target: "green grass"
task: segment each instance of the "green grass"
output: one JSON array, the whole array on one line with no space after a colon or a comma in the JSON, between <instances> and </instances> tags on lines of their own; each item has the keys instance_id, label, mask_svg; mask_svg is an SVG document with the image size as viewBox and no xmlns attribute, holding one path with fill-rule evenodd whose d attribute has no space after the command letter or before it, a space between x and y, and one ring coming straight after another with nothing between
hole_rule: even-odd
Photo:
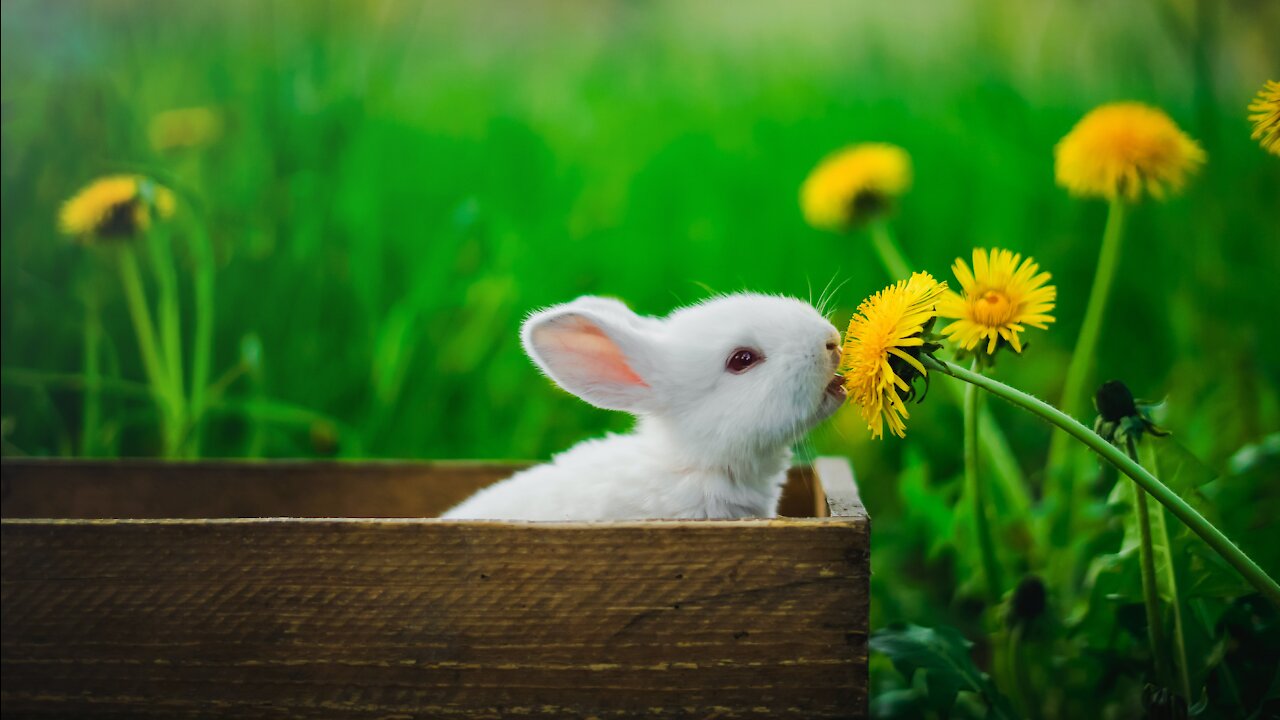
<instances>
[{"instance_id":1,"label":"green grass","mask_svg":"<svg viewBox=\"0 0 1280 720\"><path fill-rule=\"evenodd\" d=\"M1207 149L1210 162L1180 198L1140 205L1133 212L1095 378L1124 378L1139 396L1169 400L1160 419L1179 443L1224 477L1205 491L1220 510L1222 527L1274 575L1280 555L1263 531L1279 509L1280 341L1275 332L1275 273L1280 269L1280 162L1250 140L1244 105L1280 65L1280 52L1264 29L1280 26L1280 7L1265 3L4 3L0 276L5 454L149 455L161 452L156 412L134 384L146 382L115 271L105 253L71 244L55 231L58 204L95 176L126 170L148 173L184 193L177 236L206 228L217 260L212 378L240 364L204 430L201 453L210 456L541 457L604 430L626 428L626 417L597 411L551 387L521 354L516 328L529 310L585 293L605 293L658 315L713 292L748 289L815 297L828 283L841 283L837 322L887 280L864 236L840 237L805 227L797 207L798 187L814 162L843 144L872 139L900 144L912 154L916 180L893 221L912 262L942 278L973 245L1009 247L1035 256L1059 286L1058 322L1019 359L1004 359L997 375L1005 382L1055 400L1085 307L1106 207L1072 199L1053 184L1053 145L1089 109L1107 100L1137 99L1162 107ZM907 441L872 442L850 410L812 436L812 450L851 456L876 523L873 624L957 625L973 638L995 632L977 597L968 517L959 499L962 454L960 409L941 393L913 409ZM1030 559L1006 552L1012 579L1029 569L1051 576L1060 556L1075 556L1082 573L1092 556L1117 552L1124 529L1105 502L1112 481L1090 477L1087 536L1060 538ZM149 148L146 127L155 112L186 106L211 106L226 114L225 136L210 148L163 156ZM1089 639L1106 656L1064 674L1064 688L1109 675L1114 707L1131 707L1143 676L1140 627L1131 642L1100 630ZM1050 431L993 400L992 405L1035 488L1040 478ZM101 406L86 405L84 348L87 303L101 302ZM1086 613L1086 625L1107 614L1088 602L1099 578L1081 574L1051 589L1060 621ZM186 347L191 348L195 260L178 252ZM1228 462L1242 447L1271 438L1271 452L1249 467ZM1018 518L1001 517L1001 547L1021 548ZM1142 596L1116 591L1108 632ZM1211 613L1238 612L1221 589ZM877 667L878 694L898 686Z\"/></svg>"}]
</instances>

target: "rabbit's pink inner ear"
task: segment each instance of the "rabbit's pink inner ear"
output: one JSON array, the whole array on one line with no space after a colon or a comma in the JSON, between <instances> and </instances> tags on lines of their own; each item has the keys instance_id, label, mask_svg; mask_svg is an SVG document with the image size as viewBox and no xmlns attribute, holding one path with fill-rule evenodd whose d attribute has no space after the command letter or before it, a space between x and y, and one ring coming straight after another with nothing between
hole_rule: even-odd
<instances>
[{"instance_id":1,"label":"rabbit's pink inner ear","mask_svg":"<svg viewBox=\"0 0 1280 720\"><path fill-rule=\"evenodd\" d=\"M572 358L569 362L579 374L595 383L599 383L648 387L644 381L629 365L623 352L603 330L584 318L573 318L565 322L553 323L535 331L535 342L548 353L560 355L565 359Z\"/></svg>"}]
</instances>

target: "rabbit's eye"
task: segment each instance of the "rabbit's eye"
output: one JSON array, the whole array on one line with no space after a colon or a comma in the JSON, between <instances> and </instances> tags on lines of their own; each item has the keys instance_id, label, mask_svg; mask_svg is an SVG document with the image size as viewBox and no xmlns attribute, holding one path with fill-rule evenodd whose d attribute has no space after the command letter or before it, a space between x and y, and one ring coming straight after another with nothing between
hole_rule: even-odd
<instances>
[{"instance_id":1,"label":"rabbit's eye","mask_svg":"<svg viewBox=\"0 0 1280 720\"><path fill-rule=\"evenodd\" d=\"M732 373L739 374L744 372L762 360L763 360L763 354L756 350L748 348L738 348L731 353L726 362L726 369Z\"/></svg>"}]
</instances>

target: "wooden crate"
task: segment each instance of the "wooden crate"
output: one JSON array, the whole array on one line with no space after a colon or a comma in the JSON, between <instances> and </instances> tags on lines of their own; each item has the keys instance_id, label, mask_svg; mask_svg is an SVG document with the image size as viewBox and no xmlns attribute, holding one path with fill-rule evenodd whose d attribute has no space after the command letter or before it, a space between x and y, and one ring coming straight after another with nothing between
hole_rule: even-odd
<instances>
[{"instance_id":1,"label":"wooden crate","mask_svg":"<svg viewBox=\"0 0 1280 720\"><path fill-rule=\"evenodd\" d=\"M482 463L393 463L65 461L5 459L2 474L0 708L6 717L493 717L865 717L867 707L869 524L846 460L826 457L790 477L779 520L556 523L441 521L430 517L519 466Z\"/></svg>"}]
</instances>

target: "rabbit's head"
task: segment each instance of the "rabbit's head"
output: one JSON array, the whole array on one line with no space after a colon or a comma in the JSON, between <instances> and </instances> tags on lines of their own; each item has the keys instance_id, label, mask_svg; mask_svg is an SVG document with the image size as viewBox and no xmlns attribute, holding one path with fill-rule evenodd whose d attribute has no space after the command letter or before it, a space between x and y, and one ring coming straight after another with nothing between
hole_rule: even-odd
<instances>
[{"instance_id":1,"label":"rabbit's head","mask_svg":"<svg viewBox=\"0 0 1280 720\"><path fill-rule=\"evenodd\" d=\"M737 294L715 298L677 311L662 319L640 316L615 299L585 297L535 313L524 323L522 338L525 349L537 365L560 386L596 407L625 411L654 420L675 437L716 458L786 446L836 410L846 397L838 376L840 337L834 326L807 303L792 298L754 294Z\"/></svg>"}]
</instances>

